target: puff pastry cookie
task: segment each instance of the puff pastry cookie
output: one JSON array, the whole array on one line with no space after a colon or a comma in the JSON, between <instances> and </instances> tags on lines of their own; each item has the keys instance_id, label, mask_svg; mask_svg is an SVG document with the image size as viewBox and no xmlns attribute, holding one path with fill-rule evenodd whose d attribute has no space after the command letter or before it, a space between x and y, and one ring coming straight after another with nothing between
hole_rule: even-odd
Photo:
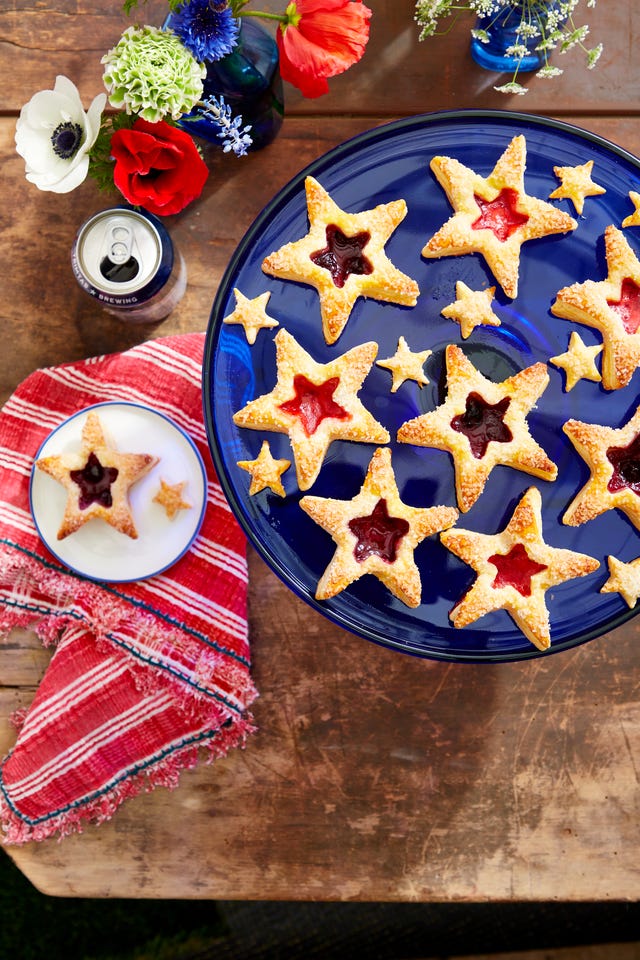
<instances>
[{"instance_id":1,"label":"puff pastry cookie","mask_svg":"<svg viewBox=\"0 0 640 960\"><path fill-rule=\"evenodd\" d=\"M565 371L566 378L565 385L565 391L569 393L581 379L597 382L601 381L601 375L595 363L596 358L602 351L602 345L587 346L577 332L573 331L570 337L568 349L565 353L551 357L549 362Z\"/></svg>"},{"instance_id":2,"label":"puff pastry cookie","mask_svg":"<svg viewBox=\"0 0 640 960\"><path fill-rule=\"evenodd\" d=\"M400 336L398 342L396 353L391 357L377 361L376 365L390 370L392 374L392 381L391 392L395 393L402 384L408 379L416 381L421 389L423 385L430 383L424 372L423 367L425 362L432 353L431 349L415 352L411 351L404 336Z\"/></svg>"},{"instance_id":3,"label":"puff pastry cookie","mask_svg":"<svg viewBox=\"0 0 640 960\"><path fill-rule=\"evenodd\" d=\"M601 593L620 593L630 609L635 606L640 595L640 558L625 563L610 555L608 559L609 577L600 590Z\"/></svg>"},{"instance_id":4,"label":"puff pastry cookie","mask_svg":"<svg viewBox=\"0 0 640 960\"><path fill-rule=\"evenodd\" d=\"M634 207L634 211L622 220L622 227L636 226L640 226L640 193L630 190L628 195Z\"/></svg>"},{"instance_id":5,"label":"puff pastry cookie","mask_svg":"<svg viewBox=\"0 0 640 960\"><path fill-rule=\"evenodd\" d=\"M550 311L556 316L590 326L600 331L603 337L602 382L606 390L618 389L627 385L640 362L640 263L622 232L613 225L608 225L604 235L608 274L605 280L599 281L588 280L560 289Z\"/></svg>"},{"instance_id":6,"label":"puff pastry cookie","mask_svg":"<svg viewBox=\"0 0 640 960\"><path fill-rule=\"evenodd\" d=\"M444 506L417 508L406 505L400 498L391 462L391 452L388 448L376 448L360 491L353 499L347 501L309 496L301 498L300 505L309 516L332 536L337 548L317 586L316 599L324 600L334 596L365 574L373 574L397 597L409 607L417 607L421 601L421 585L420 574L414 558L414 550L423 539L453 525L458 515L455 508Z\"/></svg>"},{"instance_id":7,"label":"puff pastry cookie","mask_svg":"<svg viewBox=\"0 0 640 960\"><path fill-rule=\"evenodd\" d=\"M494 536L456 528L442 533L441 541L451 552L475 569L477 579L450 612L450 618L456 627L465 627L489 612L505 609L529 641L542 651L550 647L550 621L544 593L550 588L571 579L587 575L599 567L599 561L594 558L568 550L551 547L543 540L540 492L532 486L525 493L516 507L506 528Z\"/></svg>"},{"instance_id":8,"label":"puff pastry cookie","mask_svg":"<svg viewBox=\"0 0 640 960\"><path fill-rule=\"evenodd\" d=\"M361 296L411 307L416 304L419 291L417 283L397 269L386 256L384 246L407 213L406 202L402 199L383 204L365 212L351 213L344 212L312 176L305 179L306 198L310 225L309 232L301 239L288 243L265 258L262 264L263 272L276 277L301 282L316 288L319 294L324 336L328 344L334 343L343 331L356 300Z\"/></svg>"},{"instance_id":9,"label":"puff pastry cookie","mask_svg":"<svg viewBox=\"0 0 640 960\"><path fill-rule=\"evenodd\" d=\"M526 146L525 136L520 135L513 138L488 177L484 178L455 159L445 156L435 156L431 162L431 169L444 190L455 212L427 243L421 252L425 258L435 258L475 253L481 254L506 295L511 298L517 297L521 248L523 243L557 233L565 233L576 228L578 224L572 217L545 201L528 195L525 190Z\"/></svg>"},{"instance_id":10,"label":"puff pastry cookie","mask_svg":"<svg viewBox=\"0 0 640 960\"><path fill-rule=\"evenodd\" d=\"M456 281L456 300L441 311L442 315L459 323L463 339L467 339L475 328L480 325L501 326L501 321L491 308L496 288L493 286L483 290L473 291L462 281Z\"/></svg>"},{"instance_id":11,"label":"puff pastry cookie","mask_svg":"<svg viewBox=\"0 0 640 960\"><path fill-rule=\"evenodd\" d=\"M184 499L183 493L186 486L186 481L182 481L175 484L170 484L162 478L160 484L160 488L153 498L153 502L155 502L162 506L168 518L173 521L181 510L188 510L192 508L192 504L188 501Z\"/></svg>"},{"instance_id":12,"label":"puff pastry cookie","mask_svg":"<svg viewBox=\"0 0 640 960\"><path fill-rule=\"evenodd\" d=\"M36 467L62 484L68 493L62 522L57 534L57 539L61 540L75 532L92 519L102 519L114 528L132 539L137 539L138 535L129 503L129 489L159 462L157 458L149 454L119 453L106 436L97 412L90 412L87 417L82 430L80 452L42 457L36 461Z\"/></svg>"},{"instance_id":13,"label":"puff pastry cookie","mask_svg":"<svg viewBox=\"0 0 640 960\"><path fill-rule=\"evenodd\" d=\"M537 363L500 383L489 381L473 365L458 346L451 344L446 347L447 399L439 407L404 423L397 433L397 441L425 447L433 447L450 452L454 460L456 494L459 507L464 513L471 508L482 492L490 473L496 465L503 464L547 480L555 480L558 469L531 436L525 418L545 389L549 381L546 364Z\"/></svg>"},{"instance_id":14,"label":"puff pastry cookie","mask_svg":"<svg viewBox=\"0 0 640 960\"><path fill-rule=\"evenodd\" d=\"M606 194L605 188L593 181L591 177L594 161L590 160L583 164L574 166L554 166L554 173L561 181L560 185L549 195L549 199L571 199L577 213L582 215L585 197Z\"/></svg>"},{"instance_id":15,"label":"puff pastry cookie","mask_svg":"<svg viewBox=\"0 0 640 960\"><path fill-rule=\"evenodd\" d=\"M326 364L319 364L302 348L288 331L281 329L276 336L277 382L272 391L250 402L233 416L237 426L288 434L294 455L298 485L304 491L311 486L319 473L327 450L332 441L337 439L386 444L390 438L388 432L361 403L357 394L376 357L378 344L371 342L362 344Z\"/></svg>"},{"instance_id":16,"label":"puff pastry cookie","mask_svg":"<svg viewBox=\"0 0 640 960\"><path fill-rule=\"evenodd\" d=\"M240 290L234 287L236 306L232 313L223 318L223 323L241 325L244 329L247 341L250 345L254 344L260 329L271 328L278 326L278 321L267 314L266 307L271 295L270 292L266 292L252 299L247 298Z\"/></svg>"},{"instance_id":17,"label":"puff pastry cookie","mask_svg":"<svg viewBox=\"0 0 640 960\"><path fill-rule=\"evenodd\" d=\"M571 419L564 424L563 429L577 451L590 468L591 474L589 479L570 504L562 518L563 523L572 526L577 526L615 507L625 513L631 522L640 530L640 405L628 422L619 428L590 424Z\"/></svg>"},{"instance_id":18,"label":"puff pastry cookie","mask_svg":"<svg viewBox=\"0 0 640 960\"><path fill-rule=\"evenodd\" d=\"M285 497L286 493L281 479L282 475L291 465L291 461L287 459L275 459L271 453L269 442L264 439L258 457L254 460L237 461L238 466L250 473L251 479L248 495L252 496L268 488L281 497Z\"/></svg>"}]
</instances>

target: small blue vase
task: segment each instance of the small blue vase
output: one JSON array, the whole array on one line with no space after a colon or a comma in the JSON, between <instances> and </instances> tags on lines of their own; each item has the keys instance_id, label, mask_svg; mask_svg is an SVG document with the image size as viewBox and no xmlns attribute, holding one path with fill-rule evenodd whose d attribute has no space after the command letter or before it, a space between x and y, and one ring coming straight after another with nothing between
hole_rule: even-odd
<instances>
[{"instance_id":1,"label":"small blue vase","mask_svg":"<svg viewBox=\"0 0 640 960\"><path fill-rule=\"evenodd\" d=\"M497 73L529 72L540 69L545 63L544 52L534 49L540 42L541 37L521 38L517 32L522 16L523 8L522 4L514 4L493 15L479 16L476 23L476 29L484 31L489 38L488 42L483 42L472 36L471 43L471 54L474 60L479 66ZM527 54L521 59L505 52L515 44L524 44L527 48ZM551 0L547 5L551 8L557 5Z\"/></svg>"}]
</instances>

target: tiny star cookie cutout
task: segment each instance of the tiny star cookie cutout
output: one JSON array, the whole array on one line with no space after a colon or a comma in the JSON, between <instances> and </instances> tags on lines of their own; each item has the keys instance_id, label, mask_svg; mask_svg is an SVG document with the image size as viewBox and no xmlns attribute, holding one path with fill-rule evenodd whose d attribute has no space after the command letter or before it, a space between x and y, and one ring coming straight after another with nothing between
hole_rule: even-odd
<instances>
[{"instance_id":1,"label":"tiny star cookie cutout","mask_svg":"<svg viewBox=\"0 0 640 960\"><path fill-rule=\"evenodd\" d=\"M359 493L351 501L309 496L301 498L300 506L311 518L332 536L337 548L317 585L316 599L325 600L334 596L365 574L373 574L397 597L410 608L420 605L422 588L420 574L414 558L414 550L422 540L453 525L458 517L457 509L446 506L421 508L408 506L400 498L391 461L391 450L387 447L375 450Z\"/></svg>"},{"instance_id":2,"label":"tiny star cookie cutout","mask_svg":"<svg viewBox=\"0 0 640 960\"><path fill-rule=\"evenodd\" d=\"M611 555L607 557L609 572L609 577L600 590L601 593L620 593L629 608L634 608L640 595L640 557L627 563L621 561Z\"/></svg>"},{"instance_id":3,"label":"tiny star cookie cutout","mask_svg":"<svg viewBox=\"0 0 640 960\"><path fill-rule=\"evenodd\" d=\"M564 423L563 430L577 451L590 468L590 477L565 511L562 520L565 525L578 526L612 509L620 509L640 531L640 405L625 425L618 428L586 423L572 419Z\"/></svg>"},{"instance_id":4,"label":"tiny star cookie cutout","mask_svg":"<svg viewBox=\"0 0 640 960\"><path fill-rule=\"evenodd\" d=\"M266 309L271 293L266 292L252 299L247 298L240 290L234 288L234 294L236 302L236 306L232 313L223 318L223 322L229 324L240 324L244 329L246 337L249 344L253 345L260 330L266 328L272 328L278 326L278 321L266 313Z\"/></svg>"},{"instance_id":5,"label":"tiny star cookie cutout","mask_svg":"<svg viewBox=\"0 0 640 960\"><path fill-rule=\"evenodd\" d=\"M173 485L162 479L160 481L160 488L153 498L153 502L157 503L164 508L166 514L170 520L173 520L181 510L187 510L192 508L192 504L183 498L183 493L187 484L185 480L174 484Z\"/></svg>"},{"instance_id":6,"label":"tiny star cookie cutout","mask_svg":"<svg viewBox=\"0 0 640 960\"><path fill-rule=\"evenodd\" d=\"M629 197L634 206L634 212L626 217L622 222L622 227L636 226L640 226L640 193L633 191L629 191Z\"/></svg>"},{"instance_id":7,"label":"tiny star cookie cutout","mask_svg":"<svg viewBox=\"0 0 640 960\"><path fill-rule=\"evenodd\" d=\"M599 281L588 279L582 283L575 283L558 291L550 311L556 316L595 328L602 334L603 342L602 367L602 382L605 389L612 390L626 386L640 363L640 262L622 232L613 225L608 225L604 232L605 251L608 273L606 279Z\"/></svg>"},{"instance_id":8,"label":"tiny star cookie cutout","mask_svg":"<svg viewBox=\"0 0 640 960\"><path fill-rule=\"evenodd\" d=\"M582 214L586 197L600 195L606 193L605 188L593 181L591 177L594 161L590 160L583 164L574 166L554 166L554 173L562 183L549 195L549 199L567 199L571 200L577 213Z\"/></svg>"},{"instance_id":9,"label":"tiny star cookie cutout","mask_svg":"<svg viewBox=\"0 0 640 960\"><path fill-rule=\"evenodd\" d=\"M363 405L357 395L374 362L378 347L375 342L363 343L325 364L318 363L300 346L292 335L283 328L275 336L277 376L276 384L270 392L250 402L233 416L234 423L240 427L288 434L295 461L298 484L301 490L307 490L316 479L330 444L336 439L386 444L391 439L388 432Z\"/></svg>"},{"instance_id":10,"label":"tiny star cookie cutout","mask_svg":"<svg viewBox=\"0 0 640 960\"><path fill-rule=\"evenodd\" d=\"M414 307L419 293L418 284L394 266L385 253L385 245L407 213L407 203L401 198L362 212L349 213L339 208L325 189L312 176L304 180L310 231L300 239L287 243L264 259L261 268L269 275L310 285L318 290L324 336L327 343L332 344L339 338L359 297Z\"/></svg>"},{"instance_id":11,"label":"tiny star cookie cutout","mask_svg":"<svg viewBox=\"0 0 640 960\"><path fill-rule=\"evenodd\" d=\"M257 458L253 460L247 460L237 461L237 465L251 474L251 481L249 489L250 497L268 488L281 497L285 498L286 494L281 478L283 474L291 465L291 460L274 458L271 452L269 442L264 440Z\"/></svg>"},{"instance_id":12,"label":"tiny star cookie cutout","mask_svg":"<svg viewBox=\"0 0 640 960\"><path fill-rule=\"evenodd\" d=\"M597 559L572 551L549 546L543 538L540 491L531 486L518 503L506 527L501 533L491 535L455 528L439 535L445 547L474 569L477 576L471 587L453 607L449 615L455 627L466 627L488 613L503 609L508 612L518 627L532 644L541 651L547 650L551 642L550 618L544 595L548 589L571 579L584 576L596 570L600 565Z\"/></svg>"},{"instance_id":13,"label":"tiny star cookie cutout","mask_svg":"<svg viewBox=\"0 0 640 960\"><path fill-rule=\"evenodd\" d=\"M530 434L525 418L544 391L549 381L546 365L540 362L499 383L488 380L477 370L459 347L450 343L445 350L447 377L447 399L439 407L404 423L397 433L398 442L448 451L454 460L456 496L459 508L466 513L482 493L493 467L502 464L546 480L555 480L558 469Z\"/></svg>"},{"instance_id":14,"label":"tiny star cookie cutout","mask_svg":"<svg viewBox=\"0 0 640 960\"><path fill-rule=\"evenodd\" d=\"M484 290L475 291L470 289L463 281L456 281L456 300L444 308L441 312L443 316L454 320L460 324L463 339L467 339L475 328L480 325L501 326L501 321L492 309L492 303L494 298L496 287L492 286Z\"/></svg>"},{"instance_id":15,"label":"tiny star cookie cutout","mask_svg":"<svg viewBox=\"0 0 640 960\"><path fill-rule=\"evenodd\" d=\"M129 500L129 489L159 462L158 458L147 453L119 453L107 437L97 412L90 412L82 427L80 451L43 457L37 460L35 466L64 486L67 496L63 518L56 539L61 540L74 533L92 519L101 519L118 531L135 540L138 536Z\"/></svg>"},{"instance_id":16,"label":"tiny star cookie cutout","mask_svg":"<svg viewBox=\"0 0 640 960\"><path fill-rule=\"evenodd\" d=\"M574 230L578 224L572 217L545 201L528 195L524 183L526 163L526 139L520 134L512 139L488 176L483 177L454 158L443 156L433 156L430 167L454 209L454 213L423 247L422 256L432 258L480 253L507 297L514 299L518 291L521 248L524 242Z\"/></svg>"},{"instance_id":17,"label":"tiny star cookie cutout","mask_svg":"<svg viewBox=\"0 0 640 960\"><path fill-rule=\"evenodd\" d=\"M581 379L597 382L601 381L601 375L595 363L596 357L604 350L602 345L587 346L578 333L574 331L570 337L568 349L565 353L549 358L551 363L564 370L566 375L565 391L569 393Z\"/></svg>"},{"instance_id":18,"label":"tiny star cookie cutout","mask_svg":"<svg viewBox=\"0 0 640 960\"><path fill-rule=\"evenodd\" d=\"M427 359L433 352L429 349L417 352L411 351L404 337L400 335L396 352L392 357L377 361L376 365L390 370L392 374L392 381L391 392L395 393L406 380L415 380L420 387L430 382L424 373L423 366Z\"/></svg>"}]
</instances>

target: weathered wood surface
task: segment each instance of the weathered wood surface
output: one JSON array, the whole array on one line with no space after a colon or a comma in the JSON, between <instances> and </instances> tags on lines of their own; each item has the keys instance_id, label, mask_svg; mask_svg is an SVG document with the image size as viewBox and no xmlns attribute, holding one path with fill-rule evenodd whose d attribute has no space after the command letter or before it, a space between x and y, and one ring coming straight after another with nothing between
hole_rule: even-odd
<instances>
[{"instance_id":1,"label":"weathered wood surface","mask_svg":"<svg viewBox=\"0 0 640 960\"><path fill-rule=\"evenodd\" d=\"M638 844L640 745L640 624L630 624L577 650L524 664L477 667L437 664L393 653L339 630L296 598L250 549L250 621L255 681L261 693L254 710L259 729L244 751L183 775L180 788L128 800L111 822L64 840L7 849L18 865L39 889L56 895L243 899L500 900L637 898L640 887ZM337 82L324 102L293 102L280 136L271 147L242 161L211 152L211 177L202 198L169 224L190 270L187 295L172 316L158 327L128 327L100 312L74 283L68 254L76 228L88 215L109 203L89 182L68 196L40 193L28 184L12 143L16 111L25 98L61 71L80 79L87 98L100 88L92 63L122 28L121 17L94 4L40 4L24 1L1 13L0 147L5 202L0 213L2 264L0 402L36 367L125 348L148 337L205 328L213 295L231 252L260 209L303 166L337 143L388 118L425 109L499 105L562 115L640 154L640 120L637 116L638 69L633 54L630 4L601 4L589 14L593 27L604 24L609 58L590 75L571 65L566 78L523 100L493 100L488 77L470 66L462 34L415 48L410 2L371 2L379 22L366 65ZM7 717L29 703L49 658L27 632L9 637L0 654L0 749L4 754L16 737Z\"/></svg>"}]
</instances>

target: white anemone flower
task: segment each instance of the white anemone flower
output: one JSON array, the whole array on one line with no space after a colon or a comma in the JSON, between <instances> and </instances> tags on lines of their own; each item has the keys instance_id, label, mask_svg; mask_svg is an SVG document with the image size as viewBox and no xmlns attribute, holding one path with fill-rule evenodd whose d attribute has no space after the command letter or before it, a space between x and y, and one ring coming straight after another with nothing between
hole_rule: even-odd
<instances>
[{"instance_id":1,"label":"white anemone flower","mask_svg":"<svg viewBox=\"0 0 640 960\"><path fill-rule=\"evenodd\" d=\"M25 160L26 178L40 189L57 193L67 193L79 186L87 176L89 165L89 152L99 133L102 112L106 103L106 93L98 94L85 114L77 88L67 77L59 75L56 79L54 89L37 92L22 109L16 125L15 143L17 151Z\"/></svg>"}]
</instances>

